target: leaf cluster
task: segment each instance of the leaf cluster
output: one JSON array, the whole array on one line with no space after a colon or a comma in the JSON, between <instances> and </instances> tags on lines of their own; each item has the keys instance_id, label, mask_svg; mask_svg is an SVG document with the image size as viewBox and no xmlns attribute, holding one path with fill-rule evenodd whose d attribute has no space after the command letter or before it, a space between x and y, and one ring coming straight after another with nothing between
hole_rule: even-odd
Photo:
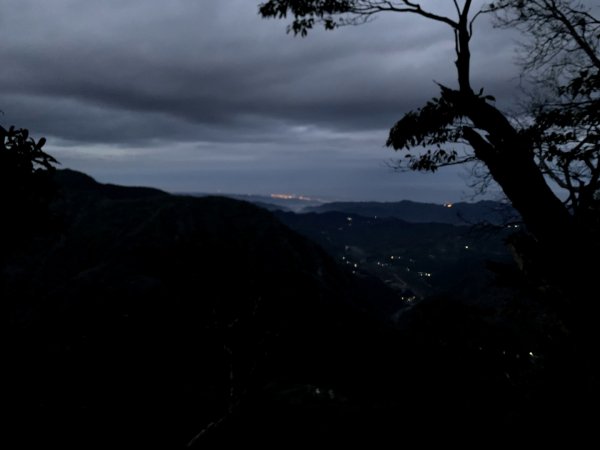
<instances>
[{"instance_id":1,"label":"leaf cluster","mask_svg":"<svg viewBox=\"0 0 600 450\"><path fill-rule=\"evenodd\" d=\"M409 153L405 154L406 167L411 170L434 172L441 167L461 164L476 160L475 156L471 153L447 147L455 145L463 147L466 142L464 135L465 128L473 126L462 106L460 92L449 89L441 85L441 95L429 101L421 108L407 113L391 128L386 145L396 150L405 150L409 151L417 149L418 153ZM493 97L486 95L482 91L474 97L481 101L493 101ZM403 164L399 163L398 168L403 168Z\"/></svg>"},{"instance_id":2,"label":"leaf cluster","mask_svg":"<svg viewBox=\"0 0 600 450\"><path fill-rule=\"evenodd\" d=\"M11 127L6 129L0 125L0 199L2 206L3 217L0 223L0 240L5 248L18 243L21 238L30 238L32 234L46 228L50 219L48 207L50 202L56 194L56 188L52 177L57 161L42 150L46 142L43 137L37 141L31 137L28 130Z\"/></svg>"},{"instance_id":3,"label":"leaf cluster","mask_svg":"<svg viewBox=\"0 0 600 450\"><path fill-rule=\"evenodd\" d=\"M285 18L290 14L295 18L288 28L288 32L292 32L296 35L306 36L309 30L313 28L316 23L321 23L325 29L334 29L343 22L343 18L335 17L341 14L352 12L356 2L353 0L270 0L259 5L259 13L262 17L280 19Z\"/></svg>"},{"instance_id":4,"label":"leaf cluster","mask_svg":"<svg viewBox=\"0 0 600 450\"><path fill-rule=\"evenodd\" d=\"M46 138L41 138L37 142L30 136L28 129L17 129L12 125L7 131L4 127L0 126L0 163L3 171L9 170L18 176L27 173L34 173L41 170L54 170L54 164L58 163L54 158L41 150L46 143Z\"/></svg>"}]
</instances>

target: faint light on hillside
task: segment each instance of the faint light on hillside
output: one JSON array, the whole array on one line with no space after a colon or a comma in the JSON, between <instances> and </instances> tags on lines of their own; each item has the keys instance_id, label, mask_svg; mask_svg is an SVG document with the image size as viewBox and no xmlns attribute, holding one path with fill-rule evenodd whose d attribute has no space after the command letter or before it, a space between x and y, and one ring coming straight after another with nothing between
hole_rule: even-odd
<instances>
[{"instance_id":1,"label":"faint light on hillside","mask_svg":"<svg viewBox=\"0 0 600 450\"><path fill-rule=\"evenodd\" d=\"M294 195L284 194L270 194L270 197L275 199L279 199L290 200L296 198Z\"/></svg>"},{"instance_id":2,"label":"faint light on hillside","mask_svg":"<svg viewBox=\"0 0 600 450\"><path fill-rule=\"evenodd\" d=\"M453 206L453 204L451 203L445 203L443 206L447 208L452 208Z\"/></svg>"}]
</instances>

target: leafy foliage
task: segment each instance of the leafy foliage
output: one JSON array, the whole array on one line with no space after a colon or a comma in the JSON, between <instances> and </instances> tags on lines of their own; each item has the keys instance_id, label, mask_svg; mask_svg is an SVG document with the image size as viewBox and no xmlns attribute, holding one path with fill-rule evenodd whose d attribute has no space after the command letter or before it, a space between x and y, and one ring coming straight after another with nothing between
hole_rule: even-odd
<instances>
[{"instance_id":1,"label":"leafy foliage","mask_svg":"<svg viewBox=\"0 0 600 450\"><path fill-rule=\"evenodd\" d=\"M322 23L325 29L332 29L340 24L340 18L334 18L334 15L343 14L351 12L358 2L351 0L271 0L260 5L259 11L262 16L268 18L286 18L288 14L294 15L294 20L288 28L288 32L292 31L295 34L306 36L309 30L318 22Z\"/></svg>"},{"instance_id":2,"label":"leafy foliage","mask_svg":"<svg viewBox=\"0 0 600 450\"><path fill-rule=\"evenodd\" d=\"M395 149L408 149L415 146L422 145L435 145L450 142L454 142L459 139L461 133L454 126L458 120L462 117L455 107L455 105L447 100L443 95L439 98L435 98L431 100L423 107L415 111L409 112L399 121L395 124L391 130L386 145L391 146Z\"/></svg>"},{"instance_id":3,"label":"leafy foliage","mask_svg":"<svg viewBox=\"0 0 600 450\"><path fill-rule=\"evenodd\" d=\"M46 142L46 138L40 138L37 143L32 137L30 137L28 129L16 129L13 125L7 130L0 126L0 155L2 166L5 171L13 171L15 179L30 174L36 173L42 170L54 170L53 164L58 163L53 157L41 150Z\"/></svg>"},{"instance_id":4,"label":"leafy foliage","mask_svg":"<svg viewBox=\"0 0 600 450\"><path fill-rule=\"evenodd\" d=\"M11 245L16 245L20 238L30 236L31 232L44 227L48 218L48 205L56 191L52 179L52 175L58 162L42 150L46 141L43 137L36 142L29 134L28 129L17 129L11 126L8 130L0 126L0 198L2 202L4 216L0 230L2 234L0 239Z\"/></svg>"},{"instance_id":5,"label":"leafy foliage","mask_svg":"<svg viewBox=\"0 0 600 450\"><path fill-rule=\"evenodd\" d=\"M386 145L396 150L406 150L426 148L430 149L413 153L407 153L405 157L407 164L400 162L396 167L402 169L406 167L411 170L436 172L440 167L465 163L476 160L475 156L467 152L460 153L456 150L444 148L445 144L465 144L464 128L473 126L462 106L462 97L459 92L450 89L441 85L441 96L428 101L425 106L415 111L408 112L391 128ZM494 100L491 96L483 95L483 90L475 97L480 101Z\"/></svg>"},{"instance_id":6,"label":"leafy foliage","mask_svg":"<svg viewBox=\"0 0 600 450\"><path fill-rule=\"evenodd\" d=\"M458 27L458 23L444 16L438 15L430 11L423 9L419 2L408 0L398 0L394 1L384 0L269 0L259 6L259 14L266 18L287 18L288 14L294 17L293 21L288 27L288 32L292 32L296 35L306 36L311 29L317 24L321 24L328 31L344 25L353 25L367 22L373 15L383 12L412 13L437 21L445 23L454 28ZM468 12L471 2L467 1L463 9Z\"/></svg>"}]
</instances>

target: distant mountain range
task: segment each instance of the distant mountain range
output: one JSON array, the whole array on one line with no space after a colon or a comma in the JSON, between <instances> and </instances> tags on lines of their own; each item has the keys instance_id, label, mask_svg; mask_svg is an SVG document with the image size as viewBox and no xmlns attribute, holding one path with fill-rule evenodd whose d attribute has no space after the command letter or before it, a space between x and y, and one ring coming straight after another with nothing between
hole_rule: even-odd
<instances>
[{"instance_id":1,"label":"distant mountain range","mask_svg":"<svg viewBox=\"0 0 600 450\"><path fill-rule=\"evenodd\" d=\"M377 218L395 218L414 223L442 223L456 225L471 225L485 223L500 225L518 221L518 213L510 206L496 201L482 201L474 203L462 202L442 205L429 203L422 203L404 200L397 202L335 202L306 208L301 212L313 212L317 213L336 212L359 215L364 217Z\"/></svg>"},{"instance_id":2,"label":"distant mountain range","mask_svg":"<svg viewBox=\"0 0 600 450\"><path fill-rule=\"evenodd\" d=\"M283 194L260 195L238 194L217 194L221 196L249 202L254 204L270 211L285 211L302 212L305 208L316 207L322 205L326 202L325 200L306 197L302 196ZM213 196L216 194L198 193L181 193L180 195L192 196L197 197Z\"/></svg>"},{"instance_id":3,"label":"distant mountain range","mask_svg":"<svg viewBox=\"0 0 600 450\"><path fill-rule=\"evenodd\" d=\"M280 211L300 213L321 213L336 212L346 214L357 215L369 218L394 218L413 223L440 223L456 225L473 225L485 223L496 225L512 224L520 221L518 213L511 206L504 203L493 201L481 201L472 203L464 202L440 204L415 202L407 200L395 202L329 202L325 200L289 195L278 195L274 194L270 196L234 194L225 194L224 196L252 203L270 211ZM189 193L190 196L207 196L210 194Z\"/></svg>"}]
</instances>

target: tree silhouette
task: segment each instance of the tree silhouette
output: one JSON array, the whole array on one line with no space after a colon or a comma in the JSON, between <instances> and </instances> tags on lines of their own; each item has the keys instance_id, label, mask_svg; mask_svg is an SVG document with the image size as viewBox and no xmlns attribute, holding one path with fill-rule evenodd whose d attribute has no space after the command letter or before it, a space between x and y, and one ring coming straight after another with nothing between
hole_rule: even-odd
<instances>
[{"instance_id":1,"label":"tree silhouette","mask_svg":"<svg viewBox=\"0 0 600 450\"><path fill-rule=\"evenodd\" d=\"M517 251L530 253L526 257L544 265L545 279L551 279L561 272L558 262L574 256L588 238L584 238L574 214L558 197L547 184L547 162L553 161L562 144L558 135L552 148L549 138L552 134L552 126L560 126L558 110L539 119L533 127L522 128L496 107L494 97L486 94L483 89L473 89L470 78L471 66L470 43L474 33L473 22L483 13L503 10L510 5L491 5L475 13L472 0L451 1L455 8L455 17L439 15L426 9L418 1L348 0L270 0L260 5L260 14L264 17L284 18L289 14L295 17L287 30L304 37L313 26L320 23L327 29L368 21L373 15L383 12L418 15L450 27L454 37L458 86L454 88L440 85L440 95L418 110L406 113L390 130L387 145L393 149L406 151L406 159L411 169L434 171L443 166L472 161L480 161L521 215L534 241L532 245L521 246ZM581 80L572 80L580 93L589 90L597 76L590 72L581 74ZM585 155L595 151L597 164L597 146L592 142L579 149ZM554 38L549 28L545 34L542 26L542 34L551 42ZM458 151L465 145L472 150L464 154ZM546 136L545 147L540 147L540 136ZM573 135L567 135L573 143L577 140ZM516 5L531 3L514 0ZM532 22L537 24L537 19L532 17ZM540 151L545 157L540 159Z\"/></svg>"},{"instance_id":2,"label":"tree silhouette","mask_svg":"<svg viewBox=\"0 0 600 450\"><path fill-rule=\"evenodd\" d=\"M48 204L56 192L52 178L57 161L42 150L46 141L44 137L36 141L30 137L28 130L24 129L16 129L11 126L8 130L0 126L0 196L3 212L3 217L0 227L0 239L5 250L13 248L21 244L23 239L30 237L32 233L44 232L48 224L49 217Z\"/></svg>"},{"instance_id":3,"label":"tree silhouette","mask_svg":"<svg viewBox=\"0 0 600 450\"><path fill-rule=\"evenodd\" d=\"M568 193L567 203L576 216L585 216L594 205L595 197L600 190L600 19L596 17L581 3L571 0L533 0L526 3L518 0L500 0L493 5L500 26L519 28L533 39L522 45L521 64L528 83L534 87L525 115L531 119L523 128L529 135L533 143L537 161L544 173Z\"/></svg>"}]
</instances>

